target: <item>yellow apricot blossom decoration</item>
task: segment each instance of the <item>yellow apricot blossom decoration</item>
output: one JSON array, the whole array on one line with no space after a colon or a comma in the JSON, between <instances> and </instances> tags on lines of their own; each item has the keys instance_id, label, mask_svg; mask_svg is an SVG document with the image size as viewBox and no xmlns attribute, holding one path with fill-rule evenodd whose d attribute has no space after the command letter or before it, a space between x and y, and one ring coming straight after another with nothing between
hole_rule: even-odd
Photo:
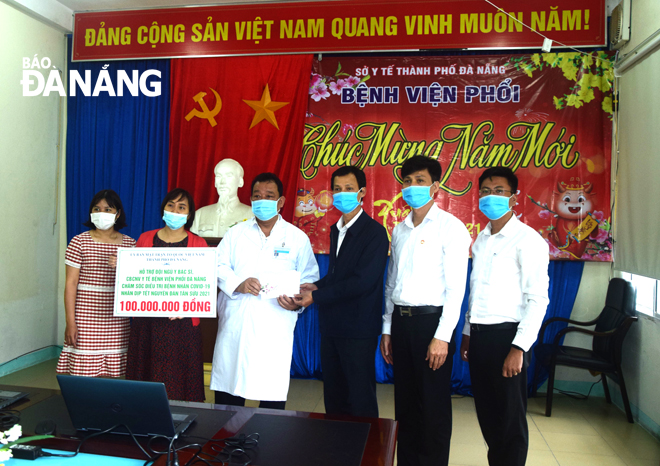
<instances>
[{"instance_id":1,"label":"yellow apricot blossom decoration","mask_svg":"<svg viewBox=\"0 0 660 466\"><path fill-rule=\"evenodd\" d=\"M558 68L562 70L563 75L570 84L564 96L553 96L554 107L559 110L569 107L580 108L596 99L595 88L603 94L601 107L603 111L611 115L613 114L612 99L612 86L614 78L613 60L607 53L597 52L590 54L584 54L576 52L566 53L545 53L513 58L506 64L513 66L531 78L536 70L541 70L545 67Z\"/></svg>"}]
</instances>

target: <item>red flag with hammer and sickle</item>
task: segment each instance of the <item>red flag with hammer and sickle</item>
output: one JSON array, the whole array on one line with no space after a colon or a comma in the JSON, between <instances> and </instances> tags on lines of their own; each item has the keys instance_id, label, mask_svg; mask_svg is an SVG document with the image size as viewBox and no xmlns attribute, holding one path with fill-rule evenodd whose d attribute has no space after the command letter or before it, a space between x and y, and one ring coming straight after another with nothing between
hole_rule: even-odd
<instances>
[{"instance_id":1,"label":"red flag with hammer and sickle","mask_svg":"<svg viewBox=\"0 0 660 466\"><path fill-rule=\"evenodd\" d=\"M239 162L244 170L244 187L238 189L239 201L249 205L251 180L258 174L266 171L278 174L284 185L284 194L287 200L282 215L291 222L294 205L308 97L308 90L312 59L312 55L285 55L279 56L230 57L191 59L174 59L171 63L171 92L169 188L182 187L192 194L197 207L213 204L219 200L214 183L214 167L221 159L230 158Z\"/></svg>"}]
</instances>

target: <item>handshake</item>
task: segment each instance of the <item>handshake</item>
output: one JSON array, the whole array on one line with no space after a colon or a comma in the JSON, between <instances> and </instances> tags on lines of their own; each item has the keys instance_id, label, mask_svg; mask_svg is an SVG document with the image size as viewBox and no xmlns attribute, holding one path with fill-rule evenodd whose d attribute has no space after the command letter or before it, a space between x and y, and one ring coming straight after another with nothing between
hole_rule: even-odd
<instances>
[{"instance_id":1,"label":"handshake","mask_svg":"<svg viewBox=\"0 0 660 466\"><path fill-rule=\"evenodd\" d=\"M313 303L312 292L318 289L316 285L312 283L305 283L300 285L300 293L296 294L292 297L282 295L277 298L278 302L282 308L293 311L308 306ZM259 280L252 277L245 280L236 288L235 293L250 294L257 297L264 289Z\"/></svg>"}]
</instances>

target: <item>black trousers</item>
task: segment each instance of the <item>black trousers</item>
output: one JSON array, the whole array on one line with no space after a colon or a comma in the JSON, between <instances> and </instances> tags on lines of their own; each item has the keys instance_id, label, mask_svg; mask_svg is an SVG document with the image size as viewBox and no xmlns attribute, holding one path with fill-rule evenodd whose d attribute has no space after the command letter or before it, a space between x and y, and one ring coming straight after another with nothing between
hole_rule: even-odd
<instances>
[{"instance_id":1,"label":"black trousers","mask_svg":"<svg viewBox=\"0 0 660 466\"><path fill-rule=\"evenodd\" d=\"M441 314L429 314L410 317L400 315L395 311L393 315L392 329L391 333L395 390L395 416L399 424L397 455L397 466L448 466L452 427L451 380L455 342L453 336L449 347L449 353L444 364L435 371L429 368L429 362L425 360L428 347L434 336Z\"/></svg>"},{"instance_id":2,"label":"black trousers","mask_svg":"<svg viewBox=\"0 0 660 466\"><path fill-rule=\"evenodd\" d=\"M224 392L219 391L215 391L215 404L221 404L235 406L245 406L245 398L237 396ZM286 401L260 401L259 407L262 408L284 410L285 408Z\"/></svg>"},{"instance_id":3,"label":"black trousers","mask_svg":"<svg viewBox=\"0 0 660 466\"><path fill-rule=\"evenodd\" d=\"M504 330L489 330L471 331L469 350L469 366L476 410L482 433L489 448L488 454L489 466L525 466L528 448L528 427L526 418L527 400L527 376L528 356L525 352L522 371L517 376L506 378L502 376L502 368L517 330L515 328Z\"/></svg>"},{"instance_id":4,"label":"black trousers","mask_svg":"<svg viewBox=\"0 0 660 466\"><path fill-rule=\"evenodd\" d=\"M321 335L321 361L323 376L325 410L327 414L343 414L347 415L378 418L378 407L376 393L375 354L378 343L378 337L360 339L328 337Z\"/></svg>"}]
</instances>

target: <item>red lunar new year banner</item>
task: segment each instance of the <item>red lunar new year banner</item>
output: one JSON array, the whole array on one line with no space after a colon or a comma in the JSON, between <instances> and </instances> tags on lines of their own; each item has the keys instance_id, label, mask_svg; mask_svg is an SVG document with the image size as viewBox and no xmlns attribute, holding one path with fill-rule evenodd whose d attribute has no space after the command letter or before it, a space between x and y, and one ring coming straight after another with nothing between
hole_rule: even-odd
<instances>
[{"instance_id":1,"label":"red lunar new year banner","mask_svg":"<svg viewBox=\"0 0 660 466\"><path fill-rule=\"evenodd\" d=\"M503 56L459 56L436 58L333 58L315 62L309 89L310 98L304 139L294 223L308 233L316 253L329 252L329 230L341 214L332 206L331 173L342 165L355 165L366 171L368 187L363 206L366 212L390 231L411 211L401 197L400 166L412 155L424 155L439 160L442 167L441 189L435 204L463 220L474 239L489 221L478 209L478 176L489 166L509 166L519 178L516 216L539 232L550 245L551 259L611 261L610 159L613 73L611 56L603 52L588 55L577 53L555 53Z\"/></svg>"},{"instance_id":2,"label":"red lunar new year banner","mask_svg":"<svg viewBox=\"0 0 660 466\"><path fill-rule=\"evenodd\" d=\"M362 0L355 1L305 2L80 13L75 14L72 60L108 60L141 58L303 53L342 51L413 50L425 49L542 47L543 38L539 33L568 46L605 46L606 13L604 0L552 0L496 0L494 4L473 0L426 0L394 1Z\"/></svg>"}]
</instances>

